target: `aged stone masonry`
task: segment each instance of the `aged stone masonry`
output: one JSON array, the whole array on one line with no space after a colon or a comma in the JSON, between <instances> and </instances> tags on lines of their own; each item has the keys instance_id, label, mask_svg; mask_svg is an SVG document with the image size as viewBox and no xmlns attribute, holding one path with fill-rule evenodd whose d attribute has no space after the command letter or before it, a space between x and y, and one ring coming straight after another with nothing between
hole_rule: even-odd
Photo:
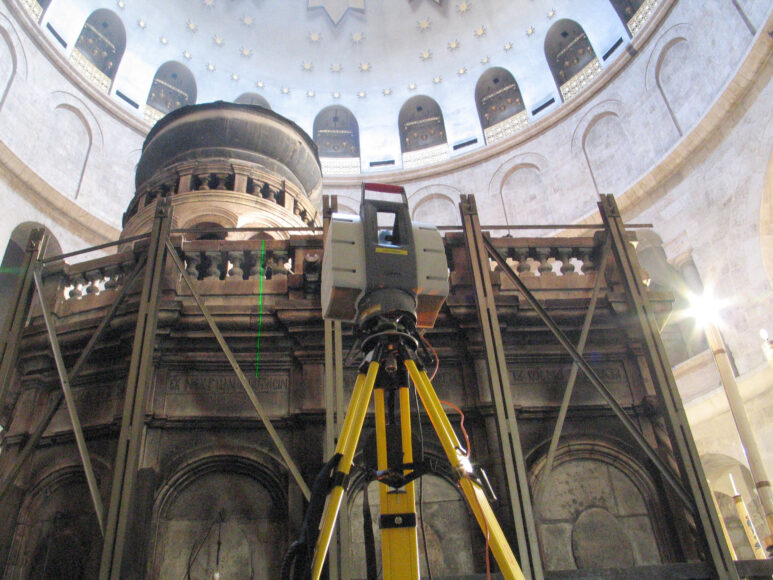
<instances>
[{"instance_id":1,"label":"aged stone masonry","mask_svg":"<svg viewBox=\"0 0 773 580\"><path fill-rule=\"evenodd\" d=\"M305 489L327 456L326 443L342 417L332 409L350 394L357 362L342 368L341 360L352 344L349 329L322 322L319 300L323 221L309 201L319 194L321 177L315 145L295 124L260 107L217 103L180 109L163 120L149 133L138 168L136 189L115 254L82 261L83 253L43 258L45 235L34 233L28 246L16 314L8 321L0 363L2 424L0 562L4 578L55 578L65 571L86 578L202 578L218 569L224 577L276 578L287 543L296 536L303 516ZM721 532L657 329L671 310L672 295L647 289L632 246L637 229L625 229L611 195L599 204L602 219L578 237L537 238L491 237L481 232L472 195L461 201L462 229L444 235L452 290L435 328L425 334L442 361L434 383L440 397L463 409L474 457L487 470L499 499L496 514L530 577L580 577L590 569L610 567L645 579L679 570L695 578L771 575L765 562L732 563ZM462 500L427 423L423 448L431 473L423 477L422 541L435 578L485 573L484 541ZM355 476L342 517L339 544L331 570L345 578L365 575L361 509L364 492L376 507L376 489ZM549 446L567 388L574 388L557 447L547 465ZM259 285L263 287L261 372L255 377ZM324 366L335 360L339 394ZM36 279L41 282L43 305L32 297ZM491 360L503 360L496 375ZM193 132L209 139L188 139Z\"/></svg>"}]
</instances>

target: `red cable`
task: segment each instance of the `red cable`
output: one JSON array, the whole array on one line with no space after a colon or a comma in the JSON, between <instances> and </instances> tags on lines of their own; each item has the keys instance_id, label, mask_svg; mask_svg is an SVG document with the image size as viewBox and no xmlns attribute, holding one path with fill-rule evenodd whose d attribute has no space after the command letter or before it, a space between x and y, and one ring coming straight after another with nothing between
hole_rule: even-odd
<instances>
[{"instance_id":1,"label":"red cable","mask_svg":"<svg viewBox=\"0 0 773 580\"><path fill-rule=\"evenodd\" d=\"M449 402L443 400L439 400L441 404L446 405L454 409L460 416L460 427L464 436L466 446L465 457L469 457L471 453L471 447L469 437L464 425L465 421L465 416L461 409ZM482 518L485 529L485 551L486 571L487 579L491 580L490 546L489 539L490 535L488 525L486 519ZM434 380L439 368L439 358L435 350L422 333L421 338L425 344L431 351L436 360L435 368L430 380ZM482 508L476 497L476 503L478 503L478 509L483 512Z\"/></svg>"}]
</instances>

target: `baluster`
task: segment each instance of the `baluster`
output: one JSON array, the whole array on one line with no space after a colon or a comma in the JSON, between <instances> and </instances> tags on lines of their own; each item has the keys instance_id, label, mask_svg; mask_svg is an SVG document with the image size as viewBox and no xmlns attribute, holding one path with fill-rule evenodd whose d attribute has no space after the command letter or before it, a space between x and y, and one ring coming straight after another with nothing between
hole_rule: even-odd
<instances>
[{"instance_id":1,"label":"baluster","mask_svg":"<svg viewBox=\"0 0 773 580\"><path fill-rule=\"evenodd\" d=\"M578 258L582 264L581 268L583 275L589 275L596 270L596 265L593 259L593 248L583 247L578 249Z\"/></svg>"},{"instance_id":2,"label":"baluster","mask_svg":"<svg viewBox=\"0 0 773 580\"><path fill-rule=\"evenodd\" d=\"M201 259L198 251L193 252L184 252L184 258L186 262L186 273L194 280L198 280L200 275L199 268L200 262L201 264Z\"/></svg>"},{"instance_id":3,"label":"baluster","mask_svg":"<svg viewBox=\"0 0 773 580\"><path fill-rule=\"evenodd\" d=\"M535 248L535 254L539 263L538 267L539 275L542 276L546 276L555 275L552 263L549 261L551 252L551 248L537 247L539 248Z\"/></svg>"},{"instance_id":4,"label":"baluster","mask_svg":"<svg viewBox=\"0 0 773 580\"><path fill-rule=\"evenodd\" d=\"M83 296L83 292L81 288L85 281L81 273L70 277L70 283L74 286L69 292L69 298L74 299L79 299Z\"/></svg>"},{"instance_id":5,"label":"baluster","mask_svg":"<svg viewBox=\"0 0 773 580\"><path fill-rule=\"evenodd\" d=\"M242 264L244 263L244 252L240 251L232 251L228 253L228 257L232 265L228 272L228 277L241 280L244 276L244 272L242 268Z\"/></svg>"},{"instance_id":6,"label":"baluster","mask_svg":"<svg viewBox=\"0 0 773 580\"><path fill-rule=\"evenodd\" d=\"M286 251L276 251L272 252L271 261L272 275L273 277L280 276L287 276L287 270L285 269L285 265L288 261L288 255Z\"/></svg>"},{"instance_id":7,"label":"baluster","mask_svg":"<svg viewBox=\"0 0 773 580\"><path fill-rule=\"evenodd\" d=\"M249 271L249 280L260 279L263 275L263 268L261 268L260 260L261 252L258 250L254 251L251 251L250 254L253 261Z\"/></svg>"},{"instance_id":8,"label":"baluster","mask_svg":"<svg viewBox=\"0 0 773 580\"><path fill-rule=\"evenodd\" d=\"M226 181L228 177L228 173L216 173L215 176L216 186L215 184L215 189L220 190L225 190L227 189L226 185Z\"/></svg>"},{"instance_id":9,"label":"baluster","mask_svg":"<svg viewBox=\"0 0 773 580\"><path fill-rule=\"evenodd\" d=\"M85 272L85 278L89 283L86 289L86 294L89 295L96 294L100 292L99 287L97 283L103 276L101 270L98 269Z\"/></svg>"},{"instance_id":10,"label":"baluster","mask_svg":"<svg viewBox=\"0 0 773 580\"><path fill-rule=\"evenodd\" d=\"M207 173L201 173L197 175L199 181L198 190L209 190L210 188L209 183L210 175L207 171Z\"/></svg>"},{"instance_id":11,"label":"baluster","mask_svg":"<svg viewBox=\"0 0 773 580\"><path fill-rule=\"evenodd\" d=\"M528 276L532 276L531 266L528 262L529 254L528 248L524 248L514 248L513 252L514 258L518 261L517 272L519 277Z\"/></svg>"},{"instance_id":12,"label":"baluster","mask_svg":"<svg viewBox=\"0 0 773 580\"><path fill-rule=\"evenodd\" d=\"M205 279L210 280L219 280L221 275L220 268L222 260L222 253L219 251L208 251L204 253L208 259L208 264Z\"/></svg>"},{"instance_id":13,"label":"baluster","mask_svg":"<svg viewBox=\"0 0 773 580\"><path fill-rule=\"evenodd\" d=\"M109 265L104 268L105 275L107 278L105 282L105 290L113 290L117 288L119 284L121 277L121 268L119 264L115 264L113 265Z\"/></svg>"},{"instance_id":14,"label":"baluster","mask_svg":"<svg viewBox=\"0 0 773 580\"><path fill-rule=\"evenodd\" d=\"M260 191L262 198L275 203L276 199L275 192L271 188L268 183L264 183L261 188Z\"/></svg>"},{"instance_id":15,"label":"baluster","mask_svg":"<svg viewBox=\"0 0 773 580\"><path fill-rule=\"evenodd\" d=\"M567 248L558 248L558 257L562 264L560 269L562 274L565 276L570 275L577 275L575 266L572 262L572 255L573 251L572 248Z\"/></svg>"}]
</instances>

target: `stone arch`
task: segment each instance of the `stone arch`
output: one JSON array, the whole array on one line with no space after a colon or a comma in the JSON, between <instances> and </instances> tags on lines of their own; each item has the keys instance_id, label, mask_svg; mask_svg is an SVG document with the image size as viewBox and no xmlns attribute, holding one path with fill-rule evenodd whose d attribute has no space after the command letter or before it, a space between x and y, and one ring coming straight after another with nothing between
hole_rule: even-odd
<instances>
[{"instance_id":1,"label":"stone arch","mask_svg":"<svg viewBox=\"0 0 773 580\"><path fill-rule=\"evenodd\" d=\"M755 528L760 538L764 536L767 526L764 516L764 512L757 493L753 478L748 468L736 458L716 453L708 453L701 456L701 463L723 519L738 559L755 559L755 555L750 546L736 509L734 497L737 492L743 499Z\"/></svg>"},{"instance_id":2,"label":"stone arch","mask_svg":"<svg viewBox=\"0 0 773 580\"><path fill-rule=\"evenodd\" d=\"M148 577L184 577L188 569L198 577L212 577L215 570L217 542L222 540L220 570L225 577L244 577L245 572L252 572L251 578L278 578L287 535L287 479L285 469L269 455L253 450L238 449L233 453L221 453L211 450L194 453L177 462L176 469L159 490L154 504Z\"/></svg>"},{"instance_id":3,"label":"stone arch","mask_svg":"<svg viewBox=\"0 0 773 580\"><path fill-rule=\"evenodd\" d=\"M60 146L56 148L61 152L57 157L55 165L58 169L68 169L72 172L62 172L58 181L52 184L64 193L69 193L75 200L79 195L92 146L92 132L86 119L79 109L68 104L60 104L54 108L54 125L58 130L58 134L70 141L71 147L61 147L61 139Z\"/></svg>"},{"instance_id":4,"label":"stone arch","mask_svg":"<svg viewBox=\"0 0 773 580\"><path fill-rule=\"evenodd\" d=\"M248 92L240 95L234 102L237 104L244 104L260 106L267 109L271 110L271 107L268 101L263 96L256 93Z\"/></svg>"},{"instance_id":5,"label":"stone arch","mask_svg":"<svg viewBox=\"0 0 773 580\"><path fill-rule=\"evenodd\" d=\"M401 108L398 117L398 123L402 154L425 149L447 143L447 138L444 125L443 115L439 104L432 98L422 95L418 95L407 100Z\"/></svg>"},{"instance_id":6,"label":"stone arch","mask_svg":"<svg viewBox=\"0 0 773 580\"><path fill-rule=\"evenodd\" d=\"M442 452L433 448L431 452L425 447L424 460L429 470L415 484L417 525L420 566L426 571L428 562L434 577L446 577L467 576L486 569L483 560L485 540L468 508L465 500ZM347 503L344 507L349 513L351 536L348 546L351 571L354 577L362 577L366 575L362 506L367 482L361 473L352 479ZM367 485L367 492L373 523L373 532L376 544L377 567L380 567L380 532L378 524L379 513L379 483L372 482ZM423 549L426 538L428 558Z\"/></svg>"},{"instance_id":7,"label":"stone arch","mask_svg":"<svg viewBox=\"0 0 773 580\"><path fill-rule=\"evenodd\" d=\"M332 105L321 110L315 118L313 125L313 139L319 149L319 157L346 158L356 158L360 157L359 128L356 118L350 110L340 105Z\"/></svg>"},{"instance_id":8,"label":"stone arch","mask_svg":"<svg viewBox=\"0 0 773 580\"><path fill-rule=\"evenodd\" d=\"M543 481L547 443L534 450L530 458L531 466L529 476L534 499L535 515L546 570L598 568L598 559L594 557L598 550L605 550L604 563L608 566L625 566L657 564L668 559L666 538L669 532L654 479L647 469L635 459L632 451L620 442L590 437L568 438L558 447L549 482ZM603 529L610 532L602 537L593 530Z\"/></svg>"},{"instance_id":9,"label":"stone arch","mask_svg":"<svg viewBox=\"0 0 773 580\"><path fill-rule=\"evenodd\" d=\"M120 17L110 9L100 8L91 13L84 24L70 58L88 74L90 80L107 91L115 77L126 46L126 32ZM92 70L85 69L85 64L82 59L87 61L102 75L90 74Z\"/></svg>"},{"instance_id":10,"label":"stone arch","mask_svg":"<svg viewBox=\"0 0 773 580\"><path fill-rule=\"evenodd\" d=\"M82 469L78 464L51 468L30 487L23 500L14 531L9 560L6 565L6 574L11 570L13 576L40 580L57 577L57 573L65 570L73 575L67 577L97 577L101 552L101 534ZM99 475L101 465L95 464Z\"/></svg>"},{"instance_id":11,"label":"stone arch","mask_svg":"<svg viewBox=\"0 0 773 580\"><path fill-rule=\"evenodd\" d=\"M570 86L572 81L592 63L596 60L596 55L584 30L580 24L573 20L567 19L561 19L554 23L548 31L545 39L544 50L547 62L556 84L560 91L564 100L571 98L579 91L580 87L575 90ZM582 83L583 86L588 83Z\"/></svg>"},{"instance_id":12,"label":"stone arch","mask_svg":"<svg viewBox=\"0 0 773 580\"><path fill-rule=\"evenodd\" d=\"M190 229L194 228L200 224L207 223L211 223L224 228L236 228L240 217L235 213L223 208L213 207L197 213L185 215L184 219L181 223L180 229Z\"/></svg>"},{"instance_id":13,"label":"stone arch","mask_svg":"<svg viewBox=\"0 0 773 580\"><path fill-rule=\"evenodd\" d=\"M622 194L627 186L634 181L636 170L636 161L633 152L633 145L621 121L625 117L621 102L616 100L606 100L591 108L579 122L572 139L572 150L577 152L581 149L597 193L612 193L616 195Z\"/></svg>"},{"instance_id":14,"label":"stone arch","mask_svg":"<svg viewBox=\"0 0 773 580\"><path fill-rule=\"evenodd\" d=\"M493 224L492 220L502 222L502 215L506 224L522 224L529 223L542 224L555 222L552 207L555 189L550 181L549 161L544 156L533 153L527 153L514 156L503 163L494 173L489 183L488 192L491 199L498 199L501 204L498 208L493 205L489 208L478 208L483 215L481 219ZM545 230L537 232L535 235L545 235ZM520 235L528 235L522 231Z\"/></svg>"},{"instance_id":15,"label":"stone arch","mask_svg":"<svg viewBox=\"0 0 773 580\"><path fill-rule=\"evenodd\" d=\"M29 238L33 230L38 229L46 230L49 235L49 240L43 257L50 257L60 255L62 251L60 244L54 235L42 224L34 222L25 222L16 226L12 232L4 253L0 267L0 332L8 317L10 309L14 307L13 303L20 278L19 271L24 259Z\"/></svg>"},{"instance_id":16,"label":"stone arch","mask_svg":"<svg viewBox=\"0 0 773 580\"><path fill-rule=\"evenodd\" d=\"M454 187L441 184L422 187L409 196L409 204L413 207L411 215L413 220L438 225L461 225L461 220L458 205L462 191Z\"/></svg>"},{"instance_id":17,"label":"stone arch","mask_svg":"<svg viewBox=\"0 0 773 580\"><path fill-rule=\"evenodd\" d=\"M183 106L195 104L197 95L197 87L195 79L191 71L182 63L175 61L167 61L159 67L154 77L146 103L150 107L162 115L167 114Z\"/></svg>"},{"instance_id":18,"label":"stone arch","mask_svg":"<svg viewBox=\"0 0 773 580\"><path fill-rule=\"evenodd\" d=\"M662 33L654 44L645 70L645 87L649 90L657 90L660 95L673 122L679 136L681 136L701 118L704 110L694 105L710 92L703 74L703 66L693 53L695 31L692 26L684 22L673 26ZM684 66L686 61L690 66Z\"/></svg>"},{"instance_id":19,"label":"stone arch","mask_svg":"<svg viewBox=\"0 0 773 580\"><path fill-rule=\"evenodd\" d=\"M475 89L475 100L480 123L483 130L504 121L525 110L525 108L519 87L513 75L507 69L500 67L491 67L480 76Z\"/></svg>"},{"instance_id":20,"label":"stone arch","mask_svg":"<svg viewBox=\"0 0 773 580\"><path fill-rule=\"evenodd\" d=\"M14 45L8 32L5 28L0 27L0 110L2 109L17 72L18 65L16 51Z\"/></svg>"}]
</instances>

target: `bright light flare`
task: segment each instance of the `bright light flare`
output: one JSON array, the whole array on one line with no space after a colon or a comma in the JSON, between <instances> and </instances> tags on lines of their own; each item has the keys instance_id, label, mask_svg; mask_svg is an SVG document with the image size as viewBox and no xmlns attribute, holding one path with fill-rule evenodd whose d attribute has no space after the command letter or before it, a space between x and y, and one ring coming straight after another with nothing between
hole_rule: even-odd
<instances>
[{"instance_id":1,"label":"bright light flare","mask_svg":"<svg viewBox=\"0 0 773 580\"><path fill-rule=\"evenodd\" d=\"M698 325L702 327L709 325L716 325L719 321L719 313L725 305L723 301L716 299L710 289L706 289L703 294L689 296L690 306L687 312L688 316L694 317Z\"/></svg>"}]
</instances>

